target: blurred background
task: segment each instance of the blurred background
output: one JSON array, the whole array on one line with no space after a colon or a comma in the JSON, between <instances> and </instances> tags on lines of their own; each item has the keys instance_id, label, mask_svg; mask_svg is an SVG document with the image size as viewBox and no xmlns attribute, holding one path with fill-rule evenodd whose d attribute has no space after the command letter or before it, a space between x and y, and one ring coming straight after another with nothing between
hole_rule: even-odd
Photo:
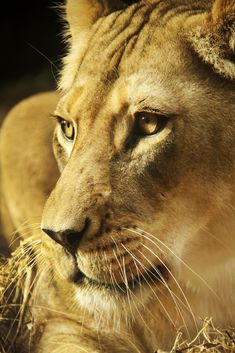
<instances>
[{"instance_id":1,"label":"blurred background","mask_svg":"<svg viewBox=\"0 0 235 353\"><path fill-rule=\"evenodd\" d=\"M63 26L60 17L59 12L55 7L65 2L62 0L42 0L38 1L26 0L5 2L1 10L0 16L1 49L0 62L0 123L7 112L15 103L28 96L38 92L56 88L56 80L60 66L61 58L65 51L65 45L63 44L61 35ZM135 0L126 0L125 2L129 4L135 2Z\"/></svg>"},{"instance_id":2,"label":"blurred background","mask_svg":"<svg viewBox=\"0 0 235 353\"><path fill-rule=\"evenodd\" d=\"M65 49L63 44L61 35L62 29L62 22L54 4L60 4L61 1L42 0L38 1L26 0L11 2L6 2L0 13L1 52L0 61L0 121L12 105L13 105L23 98L35 93L55 88L56 84L57 67L59 67L60 59Z\"/></svg>"}]
</instances>

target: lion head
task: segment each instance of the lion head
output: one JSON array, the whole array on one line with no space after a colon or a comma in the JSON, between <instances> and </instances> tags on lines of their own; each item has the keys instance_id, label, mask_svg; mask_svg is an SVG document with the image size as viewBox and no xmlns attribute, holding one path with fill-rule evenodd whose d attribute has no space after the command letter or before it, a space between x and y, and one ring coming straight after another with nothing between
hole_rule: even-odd
<instances>
[{"instance_id":1,"label":"lion head","mask_svg":"<svg viewBox=\"0 0 235 353\"><path fill-rule=\"evenodd\" d=\"M54 114L58 121L54 136L53 144L61 175L45 206L41 227L50 237L42 236L46 252L64 285L71 289L70 296L91 311L90 303L96 301L103 310L110 300L126 303L131 307L133 301L140 312L144 303L151 305L173 325L177 320L181 324L186 315L178 313L177 307L187 307L184 312L196 312L196 316L208 315L215 309L208 293L212 290L223 297L220 287L230 288L231 268L228 264L234 260L234 245L235 220L234 216L235 98L234 82L235 74L234 54L235 32L235 4L233 0L215 0L213 4L207 1L141 1L127 7L118 2L79 0L68 0L66 8L67 20L69 25L70 49L64 61L60 84L61 98ZM198 311L194 308L195 294L204 293L203 305L197 305Z\"/></svg>"}]
</instances>

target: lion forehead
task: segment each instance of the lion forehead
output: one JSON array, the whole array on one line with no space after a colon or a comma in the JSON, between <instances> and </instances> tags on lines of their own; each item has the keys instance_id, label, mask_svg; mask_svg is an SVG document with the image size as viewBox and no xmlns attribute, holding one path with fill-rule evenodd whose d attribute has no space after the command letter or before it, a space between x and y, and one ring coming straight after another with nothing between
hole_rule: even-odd
<instances>
[{"instance_id":1,"label":"lion forehead","mask_svg":"<svg viewBox=\"0 0 235 353\"><path fill-rule=\"evenodd\" d=\"M174 66L181 63L179 59L182 55L179 44L184 36L185 28L184 24L187 19L190 19L193 14L197 15L205 12L207 8L206 4L196 6L191 3L187 4L176 3L174 7L167 1L152 1L148 3L139 2L123 10L116 11L107 16L102 17L91 27L89 31L81 34L77 41L73 41L69 52L65 60L65 66L61 76L60 88L66 92L75 84L80 84L85 81L92 82L92 87L96 86L96 91L103 88L101 82L105 85L106 91L120 75L128 76L142 70L140 69L146 66L146 61L151 70L155 69L160 65L168 64L165 71L169 70L169 62L172 55L177 56L174 60ZM165 60L167 56L169 60Z\"/></svg>"}]
</instances>

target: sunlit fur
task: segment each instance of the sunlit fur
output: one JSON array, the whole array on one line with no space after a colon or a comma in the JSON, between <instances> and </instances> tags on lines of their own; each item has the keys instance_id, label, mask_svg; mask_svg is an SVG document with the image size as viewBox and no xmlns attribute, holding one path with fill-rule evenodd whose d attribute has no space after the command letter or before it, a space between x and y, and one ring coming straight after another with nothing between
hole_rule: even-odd
<instances>
[{"instance_id":1,"label":"sunlit fur","mask_svg":"<svg viewBox=\"0 0 235 353\"><path fill-rule=\"evenodd\" d=\"M58 96L54 94L41 95L23 102L11 112L3 127L1 135L1 153L4 235L15 229L23 236L20 224L38 222L43 211L41 228L59 232L70 230L80 233L88 220L83 236L73 255L36 228L30 227L29 232L37 243L32 243L36 256L36 272L25 316L32 325L26 325L26 333L18 336L18 342L25 347L30 336L30 352L74 352L105 353L132 352L151 353L158 349L169 350L173 346L178 330L182 331L182 339L194 339L205 318L211 317L218 328L234 326L235 212L234 188L235 132L235 66L234 48L235 4L233 0L197 1L180 0L168 1L141 1L129 7L104 1L68 0L65 8L70 36L68 53L61 74ZM153 136L135 136L135 113L153 110L166 121L164 127ZM45 121L51 109L52 114L73 123L75 131L75 141L67 141L58 123ZM52 156L51 139L59 171ZM80 281L76 280L80 270L84 276ZM22 159L26 167L22 170ZM24 142L30 143L30 150ZM31 126L32 134L27 132Z\"/></svg>"}]
</instances>

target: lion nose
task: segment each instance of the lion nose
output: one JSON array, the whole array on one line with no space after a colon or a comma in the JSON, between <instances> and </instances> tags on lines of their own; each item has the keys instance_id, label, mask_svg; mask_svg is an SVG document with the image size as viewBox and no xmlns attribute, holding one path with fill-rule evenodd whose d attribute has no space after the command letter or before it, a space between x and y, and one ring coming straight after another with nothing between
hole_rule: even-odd
<instances>
[{"instance_id":1,"label":"lion nose","mask_svg":"<svg viewBox=\"0 0 235 353\"><path fill-rule=\"evenodd\" d=\"M54 231L50 229L42 229L42 231L46 233L52 239L58 243L62 246L68 251L72 254L75 254L84 235L89 227L91 221L87 218L85 221L83 229L79 231L69 229L61 231Z\"/></svg>"}]
</instances>

